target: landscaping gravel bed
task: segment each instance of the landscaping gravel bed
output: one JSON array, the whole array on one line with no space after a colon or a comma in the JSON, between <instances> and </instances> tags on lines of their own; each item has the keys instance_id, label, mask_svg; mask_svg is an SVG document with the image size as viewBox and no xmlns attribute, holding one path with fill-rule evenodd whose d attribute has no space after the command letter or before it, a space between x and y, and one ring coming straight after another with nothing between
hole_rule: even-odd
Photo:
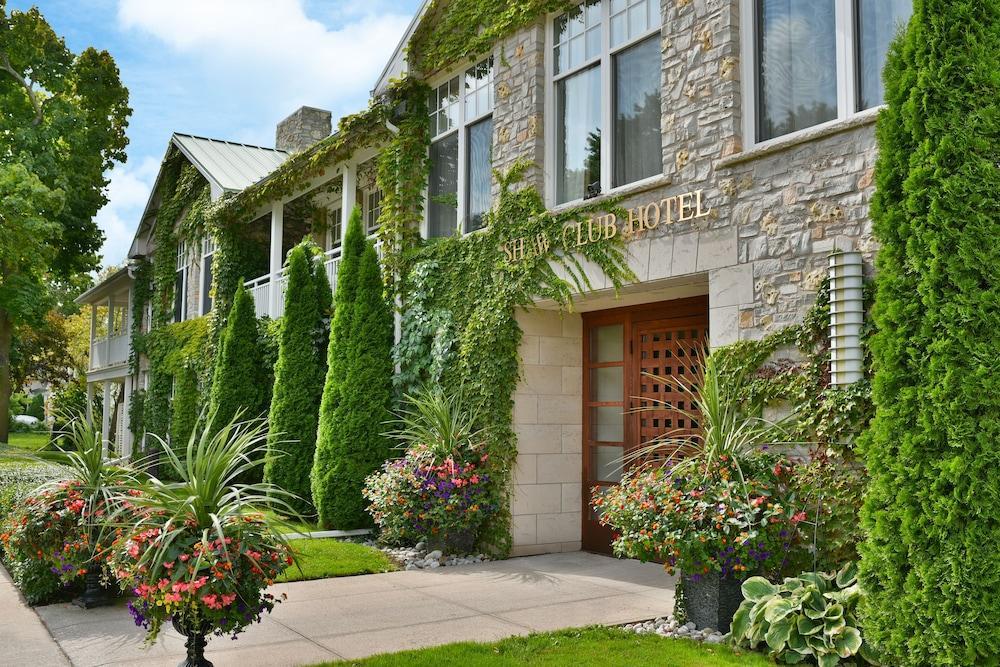
<instances>
[{"instance_id":1,"label":"landscaping gravel bed","mask_svg":"<svg viewBox=\"0 0 1000 667\"><path fill-rule=\"evenodd\" d=\"M413 547L388 547L380 545L372 541L367 541L366 544L379 549L401 564L404 570L431 569L447 566L468 565L486 562L491 560L483 554L454 555L450 554L446 555L439 550L427 551L425 542L419 542Z\"/></svg>"},{"instance_id":2,"label":"landscaping gravel bed","mask_svg":"<svg viewBox=\"0 0 1000 667\"><path fill-rule=\"evenodd\" d=\"M722 644L726 635L714 629L708 628L699 630L693 622L681 624L672 618L660 617L653 620L623 625L624 629L640 634L656 634L669 638L685 638L697 641L703 641L710 644Z\"/></svg>"}]
</instances>

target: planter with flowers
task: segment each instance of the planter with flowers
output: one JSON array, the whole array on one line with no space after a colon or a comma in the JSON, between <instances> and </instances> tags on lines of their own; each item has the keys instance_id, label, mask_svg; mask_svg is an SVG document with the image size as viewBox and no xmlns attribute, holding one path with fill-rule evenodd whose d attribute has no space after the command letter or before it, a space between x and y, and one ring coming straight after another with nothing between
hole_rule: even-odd
<instances>
[{"instance_id":1,"label":"planter with flowers","mask_svg":"<svg viewBox=\"0 0 1000 667\"><path fill-rule=\"evenodd\" d=\"M295 515L282 498L289 494L265 484L243 485L234 481L258 461L266 444L266 429L260 421L238 422L233 421L214 434L209 425L195 428L182 459L169 448L163 448L177 482L148 481L137 496L129 498L137 517L117 544L112 565L123 589L135 595L128 605L136 623L147 630L147 641L154 641L165 622L187 637L187 665L211 665L203 657L208 634L236 636L271 610L279 600L266 590L292 562L291 551L278 526L254 508L269 507Z\"/></svg>"},{"instance_id":2,"label":"planter with flowers","mask_svg":"<svg viewBox=\"0 0 1000 667\"><path fill-rule=\"evenodd\" d=\"M690 407L681 410L682 403L649 407L677 411L701 427L697 433L668 433L633 452L625 463L629 469L620 484L593 498L603 524L611 527L616 535L613 546L618 555L662 562L669 572L681 571L686 616L698 626L726 631L742 598L740 583L751 575L777 576L789 563L790 552L800 541L800 524L808 518L793 496L791 468L785 461L764 451L764 446L781 441L782 425L759 418L762 406L745 404L747 378L731 371L724 372L711 354L690 378L656 378L652 381L670 385ZM703 358L702 348L691 348L688 357Z\"/></svg>"},{"instance_id":3,"label":"planter with flowers","mask_svg":"<svg viewBox=\"0 0 1000 667\"><path fill-rule=\"evenodd\" d=\"M437 548L451 554L466 554L474 549L482 524L498 510L501 501L490 467L489 456L483 451L481 432L475 428L476 415L467 411L460 396L448 396L435 387L407 397L408 404L399 417L399 429L391 433L405 450L401 459L387 461L382 468L367 479L364 494L370 503L368 509L379 528L382 541L392 544L412 544L426 540L431 549Z\"/></svg>"},{"instance_id":4,"label":"planter with flowers","mask_svg":"<svg viewBox=\"0 0 1000 667\"><path fill-rule=\"evenodd\" d=\"M101 434L83 419L76 419L69 423L67 432L59 439L60 450L45 457L63 464L64 479L45 483L25 498L20 509L9 516L0 535L5 553L16 559L30 559L44 563L65 587L69 588L83 581L83 593L73 601L78 607L91 608L111 604L112 598L104 584L108 581L107 564L110 558L111 546L120 531L107 519L116 510L118 489L130 479L126 472L111 465L106 465Z\"/></svg>"}]
</instances>

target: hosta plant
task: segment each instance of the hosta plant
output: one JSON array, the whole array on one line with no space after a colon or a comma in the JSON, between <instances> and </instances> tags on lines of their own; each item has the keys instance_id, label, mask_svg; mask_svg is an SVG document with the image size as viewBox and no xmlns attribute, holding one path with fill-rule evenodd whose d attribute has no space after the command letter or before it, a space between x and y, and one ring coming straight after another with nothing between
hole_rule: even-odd
<instances>
[{"instance_id":1,"label":"hosta plant","mask_svg":"<svg viewBox=\"0 0 1000 667\"><path fill-rule=\"evenodd\" d=\"M122 587L137 596L128 606L137 624L146 628L149 642L156 638L164 622L170 622L188 637L189 654L203 650L205 634L237 634L271 610L278 600L266 590L293 560L284 533L288 530L260 512L260 508L270 508L292 516L296 515L284 500L290 494L266 484L242 484L237 481L256 465L266 446L266 427L261 420L238 422L239 415L218 430L206 423L197 425L182 454L168 447L164 449L175 483L151 479L130 500L137 516L116 549L113 565Z\"/></svg>"},{"instance_id":2,"label":"hosta plant","mask_svg":"<svg viewBox=\"0 0 1000 667\"><path fill-rule=\"evenodd\" d=\"M815 661L821 667L831 667L848 660L858 662L859 658L874 663L863 641L856 614L856 607L861 595L857 580L857 569L855 563L849 563L836 573L807 572L795 577L785 578L782 584L774 584L761 577L752 577L743 582L742 589L745 599L734 616L731 628L731 641L736 646L753 649L763 645L775 660L788 664Z\"/></svg>"}]
</instances>

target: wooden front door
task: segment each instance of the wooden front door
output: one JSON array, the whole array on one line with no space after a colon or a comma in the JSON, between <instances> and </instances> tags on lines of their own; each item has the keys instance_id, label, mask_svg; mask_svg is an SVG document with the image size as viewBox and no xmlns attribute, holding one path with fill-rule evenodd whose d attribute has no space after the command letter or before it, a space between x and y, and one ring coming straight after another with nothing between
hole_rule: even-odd
<instances>
[{"instance_id":1,"label":"wooden front door","mask_svg":"<svg viewBox=\"0 0 1000 667\"><path fill-rule=\"evenodd\" d=\"M708 306L707 296L584 314L583 451L583 549L610 554L613 536L610 529L600 525L598 516L591 506L593 495L618 483L625 469L623 458L627 452L670 431L698 429L698 425L668 406L657 408L663 401L682 409L690 407L681 404L683 397L669 384L655 382L645 374L682 378L692 373L691 364L697 364L701 345L707 340ZM648 409L641 412L633 411L640 406Z\"/></svg>"}]
</instances>

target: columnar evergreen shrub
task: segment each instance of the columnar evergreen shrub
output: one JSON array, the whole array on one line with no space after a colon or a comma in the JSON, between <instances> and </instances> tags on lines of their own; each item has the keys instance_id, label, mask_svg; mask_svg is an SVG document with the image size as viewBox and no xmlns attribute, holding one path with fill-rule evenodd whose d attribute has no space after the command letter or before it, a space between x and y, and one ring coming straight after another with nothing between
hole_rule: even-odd
<instances>
[{"instance_id":1,"label":"columnar evergreen shrub","mask_svg":"<svg viewBox=\"0 0 1000 667\"><path fill-rule=\"evenodd\" d=\"M377 256L373 244L364 238L360 210L356 208L352 213L345 238L334 303L335 309L328 354L328 368L320 414L320 420L312 478L313 498L322 526L349 529L371 525L362 495L365 478L388 458L390 447L388 440L383 434L391 405L393 319L390 307L384 296Z\"/></svg>"},{"instance_id":2,"label":"columnar evergreen shrub","mask_svg":"<svg viewBox=\"0 0 1000 667\"><path fill-rule=\"evenodd\" d=\"M904 36L892 47L885 75L888 107L880 116L877 133L879 147L872 215L880 247L874 315L877 331L873 339L875 419L862 444L872 481L862 513L868 538L862 546L860 580L867 595L861 607L864 637L893 665L994 664L1000 655L1000 555L1000 503L1000 272L1000 3L995 0L915 0L913 17Z\"/></svg>"},{"instance_id":3,"label":"columnar evergreen shrub","mask_svg":"<svg viewBox=\"0 0 1000 667\"><path fill-rule=\"evenodd\" d=\"M172 409L170 424L170 439L174 449L183 448L187 443L198 417L200 399L197 374L194 368L186 365L174 378Z\"/></svg>"},{"instance_id":4,"label":"columnar evergreen shrub","mask_svg":"<svg viewBox=\"0 0 1000 667\"><path fill-rule=\"evenodd\" d=\"M325 373L325 331L331 305L329 285L321 262L316 261L317 247L309 240L295 247L290 255L287 268L288 278L284 315L279 338L279 354L269 415L269 431L264 473L264 480L296 495L297 499L289 502L297 513L312 515L310 475L313 462ZM321 271L317 275L316 264Z\"/></svg>"},{"instance_id":5,"label":"columnar evergreen shrub","mask_svg":"<svg viewBox=\"0 0 1000 667\"><path fill-rule=\"evenodd\" d=\"M241 283L234 297L233 305L220 339L210 394L209 413L213 430L217 431L242 411L243 419L259 418L266 409L268 384L259 366L262 357L259 342L260 336L252 298ZM259 468L256 481L260 479ZM240 481L255 481L248 479Z\"/></svg>"}]
</instances>

